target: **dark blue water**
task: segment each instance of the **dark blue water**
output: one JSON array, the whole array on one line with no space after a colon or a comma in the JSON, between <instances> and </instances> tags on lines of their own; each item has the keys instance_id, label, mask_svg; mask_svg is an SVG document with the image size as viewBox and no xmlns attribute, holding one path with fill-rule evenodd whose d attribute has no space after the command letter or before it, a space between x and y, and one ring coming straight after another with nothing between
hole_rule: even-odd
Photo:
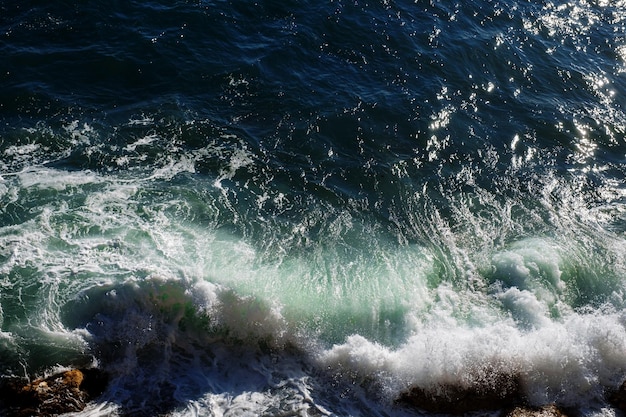
<instances>
[{"instance_id":1,"label":"dark blue water","mask_svg":"<svg viewBox=\"0 0 626 417\"><path fill-rule=\"evenodd\" d=\"M269 1L0 2L0 374L37 376L68 366L98 366L113 377L108 390L81 415L379 415L420 413L393 403L410 386L429 390L446 383L470 388L490 372L518 375L531 405L551 403L581 409L584 415L615 415L602 396L626 378L625 256L626 252L626 112L626 5L623 1L575 0L568 3L533 1Z\"/></svg>"}]
</instances>

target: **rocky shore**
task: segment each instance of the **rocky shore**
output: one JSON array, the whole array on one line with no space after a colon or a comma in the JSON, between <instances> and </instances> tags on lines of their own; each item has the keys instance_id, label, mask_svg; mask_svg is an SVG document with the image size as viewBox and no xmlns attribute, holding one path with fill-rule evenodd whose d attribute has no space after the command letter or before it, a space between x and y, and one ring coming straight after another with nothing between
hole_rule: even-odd
<instances>
[{"instance_id":1,"label":"rocky shore","mask_svg":"<svg viewBox=\"0 0 626 417\"><path fill-rule=\"evenodd\" d=\"M519 378L502 374L494 374L488 378L478 378L476 382L468 387L462 387L455 385L439 385L429 390L415 387L402 394L397 400L400 404L438 414L449 414L460 415L471 411L504 409L520 403L520 389Z\"/></svg>"},{"instance_id":2,"label":"rocky shore","mask_svg":"<svg viewBox=\"0 0 626 417\"><path fill-rule=\"evenodd\" d=\"M77 412L83 410L88 402L96 398L105 390L108 380L107 375L98 369L72 369L43 378L39 378L29 382L19 378L6 381L0 386L0 398L2 398L4 411L8 417L53 416L71 412Z\"/></svg>"},{"instance_id":3,"label":"rocky shore","mask_svg":"<svg viewBox=\"0 0 626 417\"><path fill-rule=\"evenodd\" d=\"M463 415L474 412L489 411L501 412L501 417L560 417L581 415L579 410L561 407L556 404L546 404L538 407L529 405L524 396L519 382L519 378L513 375L491 375L489 379L477 382L466 388L450 385L440 385L435 388L425 389L414 387L401 394L396 401L400 405L436 414ZM626 415L626 381L617 389L606 389L606 399L609 404Z\"/></svg>"},{"instance_id":4,"label":"rocky shore","mask_svg":"<svg viewBox=\"0 0 626 417\"><path fill-rule=\"evenodd\" d=\"M501 417L571 417L579 414L576 410L564 409L555 404L534 407L527 404L520 388L519 377L501 375L484 381L479 381L468 388L440 385L429 390L413 387L398 397L397 402L401 406L420 410L435 414L463 415L474 412L485 411L501 411ZM0 384L0 399L3 411L9 417L53 416L83 410L89 402L95 399L104 392L108 383L108 375L97 369L72 369L28 382L22 379L12 379ZM618 389L607 392L607 401L621 412L626 413L626 380Z\"/></svg>"}]
</instances>

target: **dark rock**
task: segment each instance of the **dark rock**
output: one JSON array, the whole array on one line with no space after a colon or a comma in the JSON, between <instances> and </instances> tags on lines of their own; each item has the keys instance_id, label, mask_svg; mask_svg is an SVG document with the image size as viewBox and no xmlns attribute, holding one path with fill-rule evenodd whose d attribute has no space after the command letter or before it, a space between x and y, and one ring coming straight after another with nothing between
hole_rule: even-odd
<instances>
[{"instance_id":1,"label":"dark rock","mask_svg":"<svg viewBox=\"0 0 626 417\"><path fill-rule=\"evenodd\" d=\"M91 399L97 398L99 396L104 392L107 387L109 380L108 375L104 372L96 368L91 368L89 369L83 369L81 370L83 374L84 378L82 383L80 387L88 396Z\"/></svg>"},{"instance_id":2,"label":"dark rock","mask_svg":"<svg viewBox=\"0 0 626 417\"><path fill-rule=\"evenodd\" d=\"M503 415L506 417L566 417L566 414L555 405L553 404L540 407L516 407L512 410Z\"/></svg>"},{"instance_id":3,"label":"dark rock","mask_svg":"<svg viewBox=\"0 0 626 417\"><path fill-rule=\"evenodd\" d=\"M401 404L435 413L458 414L458 415L474 411L489 410L497 410L507 408L521 402L519 377L495 373L476 380L470 387L462 387L454 385L440 385L426 389L418 387L414 387L400 396L397 401Z\"/></svg>"},{"instance_id":4,"label":"dark rock","mask_svg":"<svg viewBox=\"0 0 626 417\"><path fill-rule=\"evenodd\" d=\"M614 392L609 395L609 400L614 407L625 413L626 413L626 381L624 381L617 391Z\"/></svg>"},{"instance_id":5,"label":"dark rock","mask_svg":"<svg viewBox=\"0 0 626 417\"><path fill-rule=\"evenodd\" d=\"M17 417L36 416L53 416L65 413L82 411L89 401L102 393L106 387L108 379L105 373L96 369L88 369L82 370L74 369L44 378L40 378L28 383L21 380L14 380L6 382L1 389L8 415Z\"/></svg>"}]
</instances>

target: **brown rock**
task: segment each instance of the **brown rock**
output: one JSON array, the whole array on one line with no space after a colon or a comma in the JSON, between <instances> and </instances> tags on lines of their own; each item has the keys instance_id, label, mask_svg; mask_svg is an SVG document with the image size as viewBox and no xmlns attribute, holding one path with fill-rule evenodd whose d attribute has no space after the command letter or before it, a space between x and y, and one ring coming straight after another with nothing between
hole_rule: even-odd
<instances>
[{"instance_id":1,"label":"brown rock","mask_svg":"<svg viewBox=\"0 0 626 417\"><path fill-rule=\"evenodd\" d=\"M507 417L566 417L566 414L555 405L553 404L537 408L531 407L516 407L512 410L504 415Z\"/></svg>"},{"instance_id":2,"label":"brown rock","mask_svg":"<svg viewBox=\"0 0 626 417\"><path fill-rule=\"evenodd\" d=\"M84 375L82 371L75 369L65 372L63 375L63 383L69 387L74 388L79 388L84 378Z\"/></svg>"},{"instance_id":3,"label":"brown rock","mask_svg":"<svg viewBox=\"0 0 626 417\"><path fill-rule=\"evenodd\" d=\"M53 416L65 413L81 411L91 399L102 393L106 385L106 376L100 371L91 369L87 370L74 369L44 378L40 378L26 384L21 384L17 381L10 381L2 387L2 393L5 398L5 405L10 416L22 417L29 416Z\"/></svg>"}]
</instances>

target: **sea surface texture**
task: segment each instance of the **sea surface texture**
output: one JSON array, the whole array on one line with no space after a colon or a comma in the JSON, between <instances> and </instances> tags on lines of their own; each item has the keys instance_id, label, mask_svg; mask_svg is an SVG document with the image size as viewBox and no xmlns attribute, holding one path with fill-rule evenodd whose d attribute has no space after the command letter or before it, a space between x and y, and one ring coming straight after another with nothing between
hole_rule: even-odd
<instances>
[{"instance_id":1,"label":"sea surface texture","mask_svg":"<svg viewBox=\"0 0 626 417\"><path fill-rule=\"evenodd\" d=\"M70 367L97 366L111 376L106 392L80 416L410 416L428 414L395 401L410 388L435 391L444 385L468 388L504 374L516 378L531 405L554 403L590 416L616 414L603 395L626 379L626 1L622 0L445 0L69 1L0 1L0 375L42 375Z\"/></svg>"}]
</instances>

